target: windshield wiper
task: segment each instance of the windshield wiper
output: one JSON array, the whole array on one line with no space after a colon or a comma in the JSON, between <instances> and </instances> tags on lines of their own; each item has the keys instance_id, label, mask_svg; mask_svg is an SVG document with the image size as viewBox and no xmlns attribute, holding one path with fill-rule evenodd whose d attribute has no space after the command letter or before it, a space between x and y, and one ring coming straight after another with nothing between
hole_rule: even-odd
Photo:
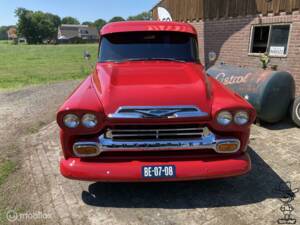
<instances>
[{"instance_id":1,"label":"windshield wiper","mask_svg":"<svg viewBox=\"0 0 300 225\"><path fill-rule=\"evenodd\" d=\"M111 62L120 63L135 61L171 61L183 63L185 63L187 62L183 60L179 60L174 58L127 58L129 59L117 60L114 61L112 59Z\"/></svg>"},{"instance_id":2,"label":"windshield wiper","mask_svg":"<svg viewBox=\"0 0 300 225\"><path fill-rule=\"evenodd\" d=\"M186 61L173 58L151 58L147 59L150 60L165 61L171 61L183 63L186 63Z\"/></svg>"},{"instance_id":3,"label":"windshield wiper","mask_svg":"<svg viewBox=\"0 0 300 225\"><path fill-rule=\"evenodd\" d=\"M150 59L144 58L128 58L130 59L117 60L113 62L118 63L120 63L134 61L146 61Z\"/></svg>"}]
</instances>

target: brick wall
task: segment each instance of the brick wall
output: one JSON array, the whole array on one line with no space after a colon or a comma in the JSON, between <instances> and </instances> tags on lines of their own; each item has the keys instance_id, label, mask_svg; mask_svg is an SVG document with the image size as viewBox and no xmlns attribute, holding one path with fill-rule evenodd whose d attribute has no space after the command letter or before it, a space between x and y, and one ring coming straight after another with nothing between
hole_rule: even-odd
<instances>
[{"instance_id":1,"label":"brick wall","mask_svg":"<svg viewBox=\"0 0 300 225\"><path fill-rule=\"evenodd\" d=\"M201 59L202 64L206 64L204 63L205 61L205 50L204 45L205 47L204 39L205 35L204 34L204 23L201 19L201 21L195 22L191 22L192 25L197 29L198 33L198 40L200 56L200 61Z\"/></svg>"},{"instance_id":2,"label":"brick wall","mask_svg":"<svg viewBox=\"0 0 300 225\"><path fill-rule=\"evenodd\" d=\"M263 24L275 24L288 23L292 24L291 29L287 57L271 57L271 64L279 65L278 70L285 70L291 72L295 79L297 87L297 95L300 96L300 15L298 11L293 14L289 15L282 14L277 16L270 15L265 17L253 16L212 20L198 21L190 22L195 26L199 33L199 45L202 64L209 66L208 57L208 52L215 51L218 56L217 63L224 62L228 64L243 66L255 67L259 68L260 66L259 56L254 56L249 54L249 47L251 39L251 31L252 25Z\"/></svg>"}]
</instances>

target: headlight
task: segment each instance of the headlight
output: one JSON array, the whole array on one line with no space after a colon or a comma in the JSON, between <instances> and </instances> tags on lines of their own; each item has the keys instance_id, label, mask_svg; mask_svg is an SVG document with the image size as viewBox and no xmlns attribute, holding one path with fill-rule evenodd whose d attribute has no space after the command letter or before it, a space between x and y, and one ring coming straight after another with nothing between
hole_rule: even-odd
<instances>
[{"instance_id":1,"label":"headlight","mask_svg":"<svg viewBox=\"0 0 300 225\"><path fill-rule=\"evenodd\" d=\"M249 121L249 114L247 112L243 111L240 111L236 113L234 118L234 122L238 125L244 125L248 123Z\"/></svg>"},{"instance_id":2,"label":"headlight","mask_svg":"<svg viewBox=\"0 0 300 225\"><path fill-rule=\"evenodd\" d=\"M96 116L92 114L85 114L82 118L82 125L87 128L94 128L97 124L98 122Z\"/></svg>"},{"instance_id":3,"label":"headlight","mask_svg":"<svg viewBox=\"0 0 300 225\"><path fill-rule=\"evenodd\" d=\"M78 117L79 116L77 116L74 114L68 114L64 116L63 121L65 126L69 128L75 128L79 126L80 121Z\"/></svg>"},{"instance_id":4,"label":"headlight","mask_svg":"<svg viewBox=\"0 0 300 225\"><path fill-rule=\"evenodd\" d=\"M219 113L217 117L217 122L221 125L225 126L229 125L232 121L233 117L232 119L232 114L228 111L223 111Z\"/></svg>"}]
</instances>

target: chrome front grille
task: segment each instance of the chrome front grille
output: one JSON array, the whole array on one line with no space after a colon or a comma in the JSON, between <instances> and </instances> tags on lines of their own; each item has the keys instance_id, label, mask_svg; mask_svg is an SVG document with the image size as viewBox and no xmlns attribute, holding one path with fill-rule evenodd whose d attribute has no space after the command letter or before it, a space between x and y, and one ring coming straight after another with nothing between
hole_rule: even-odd
<instances>
[{"instance_id":1,"label":"chrome front grille","mask_svg":"<svg viewBox=\"0 0 300 225\"><path fill-rule=\"evenodd\" d=\"M193 139L197 139L202 138L205 133L206 129L197 125L192 125L172 126L122 126L111 129L107 129L105 134L105 138L110 139L114 141L141 141L145 140L149 141L151 140L155 141L166 140L176 140Z\"/></svg>"}]
</instances>

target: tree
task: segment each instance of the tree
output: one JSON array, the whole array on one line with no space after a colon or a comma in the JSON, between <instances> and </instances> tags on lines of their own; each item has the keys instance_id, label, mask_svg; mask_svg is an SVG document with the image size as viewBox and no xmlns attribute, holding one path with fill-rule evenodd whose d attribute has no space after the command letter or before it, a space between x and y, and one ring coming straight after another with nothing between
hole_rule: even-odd
<instances>
[{"instance_id":1,"label":"tree","mask_svg":"<svg viewBox=\"0 0 300 225\"><path fill-rule=\"evenodd\" d=\"M94 26L97 27L98 30L102 29L103 26L106 25L107 22L106 21L102 19L99 19L94 22Z\"/></svg>"},{"instance_id":2,"label":"tree","mask_svg":"<svg viewBox=\"0 0 300 225\"><path fill-rule=\"evenodd\" d=\"M143 12L137 15L128 17L127 20L130 21L135 21L150 20L151 18L151 13L149 12Z\"/></svg>"},{"instance_id":3,"label":"tree","mask_svg":"<svg viewBox=\"0 0 300 225\"><path fill-rule=\"evenodd\" d=\"M60 18L56 15L39 11L34 12L23 8L19 8L14 12L18 18L17 29L18 35L26 38L29 44L36 44L43 43L46 39L47 41L55 39L57 35L57 31L58 27L61 23Z\"/></svg>"},{"instance_id":4,"label":"tree","mask_svg":"<svg viewBox=\"0 0 300 225\"><path fill-rule=\"evenodd\" d=\"M49 13L45 13L45 17L50 21L52 22L55 27L57 27L61 25L62 24L61 19L59 16Z\"/></svg>"},{"instance_id":5,"label":"tree","mask_svg":"<svg viewBox=\"0 0 300 225\"><path fill-rule=\"evenodd\" d=\"M116 16L117 17L113 17L109 22L117 22L124 21L126 20L122 17Z\"/></svg>"},{"instance_id":6,"label":"tree","mask_svg":"<svg viewBox=\"0 0 300 225\"><path fill-rule=\"evenodd\" d=\"M61 22L61 18L58 16L53 14L47 13L46 12L45 17L50 23L50 27L49 28L51 31L49 35L49 39L53 39L52 40L56 39L58 30L58 27L62 24Z\"/></svg>"},{"instance_id":7,"label":"tree","mask_svg":"<svg viewBox=\"0 0 300 225\"><path fill-rule=\"evenodd\" d=\"M0 29L0 40L7 40L8 39L7 32L7 30L10 28L7 26L1 26Z\"/></svg>"},{"instance_id":8,"label":"tree","mask_svg":"<svg viewBox=\"0 0 300 225\"><path fill-rule=\"evenodd\" d=\"M83 25L94 26L94 23L90 21L86 21L81 24Z\"/></svg>"},{"instance_id":9,"label":"tree","mask_svg":"<svg viewBox=\"0 0 300 225\"><path fill-rule=\"evenodd\" d=\"M61 22L63 24L70 24L79 25L80 23L76 18L70 17L64 17Z\"/></svg>"}]
</instances>

